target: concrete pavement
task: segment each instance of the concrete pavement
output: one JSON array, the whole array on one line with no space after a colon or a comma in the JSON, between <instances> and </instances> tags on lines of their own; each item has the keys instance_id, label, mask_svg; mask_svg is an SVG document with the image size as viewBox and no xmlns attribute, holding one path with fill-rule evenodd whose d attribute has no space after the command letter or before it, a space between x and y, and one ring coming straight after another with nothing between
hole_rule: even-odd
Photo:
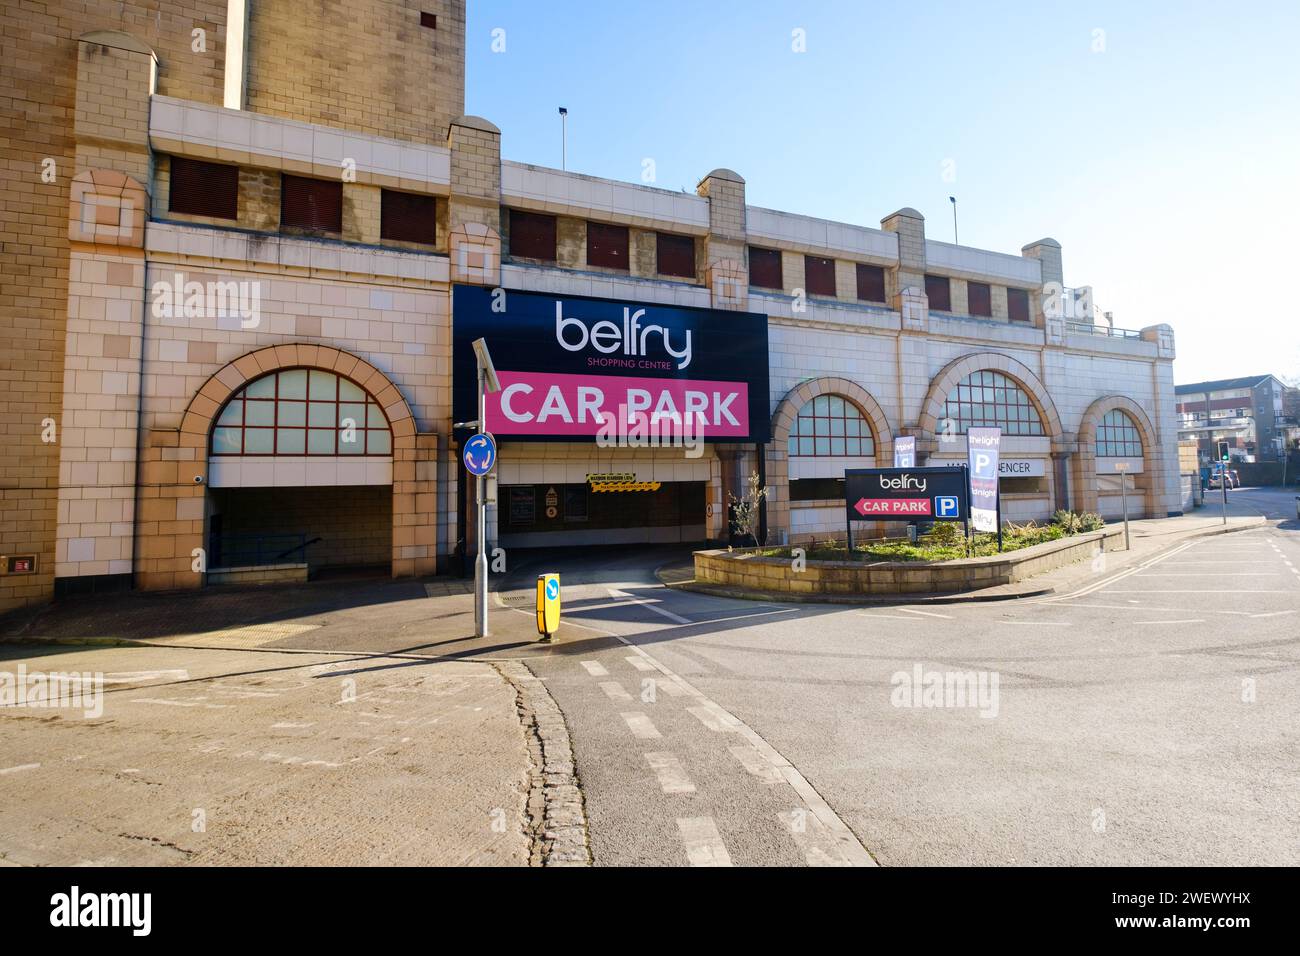
<instances>
[{"instance_id":1,"label":"concrete pavement","mask_svg":"<svg viewBox=\"0 0 1300 956\"><path fill-rule=\"evenodd\" d=\"M529 861L529 755L516 710L516 690L488 665L467 663L428 664L390 658L138 647L30 650L12 645L0 647L0 671L81 672L103 675L102 715L87 717L84 709L0 708L0 858L8 865L526 865Z\"/></svg>"}]
</instances>

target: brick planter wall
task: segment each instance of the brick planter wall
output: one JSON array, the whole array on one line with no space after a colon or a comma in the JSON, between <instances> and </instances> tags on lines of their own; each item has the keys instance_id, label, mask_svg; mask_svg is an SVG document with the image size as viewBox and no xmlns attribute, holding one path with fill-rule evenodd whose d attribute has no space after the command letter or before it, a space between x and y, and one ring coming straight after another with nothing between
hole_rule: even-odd
<instances>
[{"instance_id":1,"label":"brick planter wall","mask_svg":"<svg viewBox=\"0 0 1300 956\"><path fill-rule=\"evenodd\" d=\"M695 578L697 582L803 595L828 594L873 595L920 593L955 593L1014 583L1056 568L1092 558L1101 552L1123 549L1123 528L1108 528L999 555L926 564L919 562L883 562L807 561L805 570L796 572L789 558L761 557L752 551L707 550L694 553Z\"/></svg>"}]
</instances>

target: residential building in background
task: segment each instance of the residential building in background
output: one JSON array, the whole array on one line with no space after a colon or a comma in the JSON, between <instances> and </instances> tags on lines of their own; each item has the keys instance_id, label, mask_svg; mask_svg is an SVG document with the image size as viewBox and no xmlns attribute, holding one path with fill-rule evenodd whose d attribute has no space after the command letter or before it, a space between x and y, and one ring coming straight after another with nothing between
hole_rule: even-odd
<instances>
[{"instance_id":1,"label":"residential building in background","mask_svg":"<svg viewBox=\"0 0 1300 956\"><path fill-rule=\"evenodd\" d=\"M1278 461L1289 429L1298 423L1287 418L1287 394L1294 391L1272 374L1192 383L1176 386L1180 439L1196 439L1202 461L1211 461L1215 456L1218 441L1228 441L1231 457L1246 462Z\"/></svg>"},{"instance_id":2,"label":"residential building in background","mask_svg":"<svg viewBox=\"0 0 1300 956\"><path fill-rule=\"evenodd\" d=\"M842 535L844 469L891 464L895 436L915 437L918 464L961 464L969 425L1002 428L1003 515L1010 520L1046 519L1058 508L1120 512L1119 464L1128 470L1134 512L1159 517L1180 512L1173 330L1161 324L1130 331L1094 321L1087 287L1066 287L1060 243L1040 238L1009 254L927 239L924 216L906 206L868 227L748 205L744 177L725 167L704 174L693 194L513 162L500 156L500 131L487 119L464 115L464 0L369 0L314 6L288 0L189 0L160 13L155 4L55 1L3 11L3 56L20 102L0 116L9 164L0 197L4 210L0 430L0 609L53 596L119 588L172 589L372 568L400 577L456 571L473 548L473 513L459 457L471 333L487 339L507 388L488 413L500 443L498 503L487 511L490 548L725 539L728 501L757 472L769 489L763 529L771 543ZM602 440L596 432L597 395L670 418L669 408L706 424L697 448Z\"/></svg>"}]
</instances>

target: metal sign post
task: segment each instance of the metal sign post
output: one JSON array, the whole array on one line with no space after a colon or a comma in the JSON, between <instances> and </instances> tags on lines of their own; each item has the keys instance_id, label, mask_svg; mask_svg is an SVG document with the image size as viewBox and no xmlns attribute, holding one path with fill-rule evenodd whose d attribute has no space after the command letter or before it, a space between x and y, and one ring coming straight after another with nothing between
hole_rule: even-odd
<instances>
[{"instance_id":1,"label":"metal sign post","mask_svg":"<svg viewBox=\"0 0 1300 956\"><path fill-rule=\"evenodd\" d=\"M1121 490L1122 506L1125 540L1125 551L1130 550L1129 519L1127 505L1127 472L1130 465L1126 462L1115 462L1115 469L1120 473L1121 481Z\"/></svg>"},{"instance_id":2,"label":"metal sign post","mask_svg":"<svg viewBox=\"0 0 1300 956\"><path fill-rule=\"evenodd\" d=\"M477 637L489 636L487 591L488 577L488 563L486 551L486 512L485 477L495 466L497 456L495 442L486 432L486 393L500 391L500 384L484 339L479 338L473 344L477 367L478 391L478 405L477 434L466 443L464 458L467 470L476 477L476 554L474 579L475 591L475 633Z\"/></svg>"},{"instance_id":3,"label":"metal sign post","mask_svg":"<svg viewBox=\"0 0 1300 956\"><path fill-rule=\"evenodd\" d=\"M1228 466L1230 459L1230 454L1227 442L1219 442L1218 446L1220 462L1219 468L1220 472L1221 495L1222 503L1222 523L1227 526L1227 516L1226 511L1227 503Z\"/></svg>"}]
</instances>

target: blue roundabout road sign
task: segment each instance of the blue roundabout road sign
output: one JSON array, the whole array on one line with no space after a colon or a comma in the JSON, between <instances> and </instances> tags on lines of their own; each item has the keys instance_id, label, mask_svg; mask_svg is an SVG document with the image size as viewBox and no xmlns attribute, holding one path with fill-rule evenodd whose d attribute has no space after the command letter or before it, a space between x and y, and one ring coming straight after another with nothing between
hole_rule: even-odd
<instances>
[{"instance_id":1,"label":"blue roundabout road sign","mask_svg":"<svg viewBox=\"0 0 1300 956\"><path fill-rule=\"evenodd\" d=\"M497 451L494 439L489 434L476 434L466 441L463 452L463 460L468 473L479 477L484 476L491 472L495 465L497 456Z\"/></svg>"}]
</instances>

